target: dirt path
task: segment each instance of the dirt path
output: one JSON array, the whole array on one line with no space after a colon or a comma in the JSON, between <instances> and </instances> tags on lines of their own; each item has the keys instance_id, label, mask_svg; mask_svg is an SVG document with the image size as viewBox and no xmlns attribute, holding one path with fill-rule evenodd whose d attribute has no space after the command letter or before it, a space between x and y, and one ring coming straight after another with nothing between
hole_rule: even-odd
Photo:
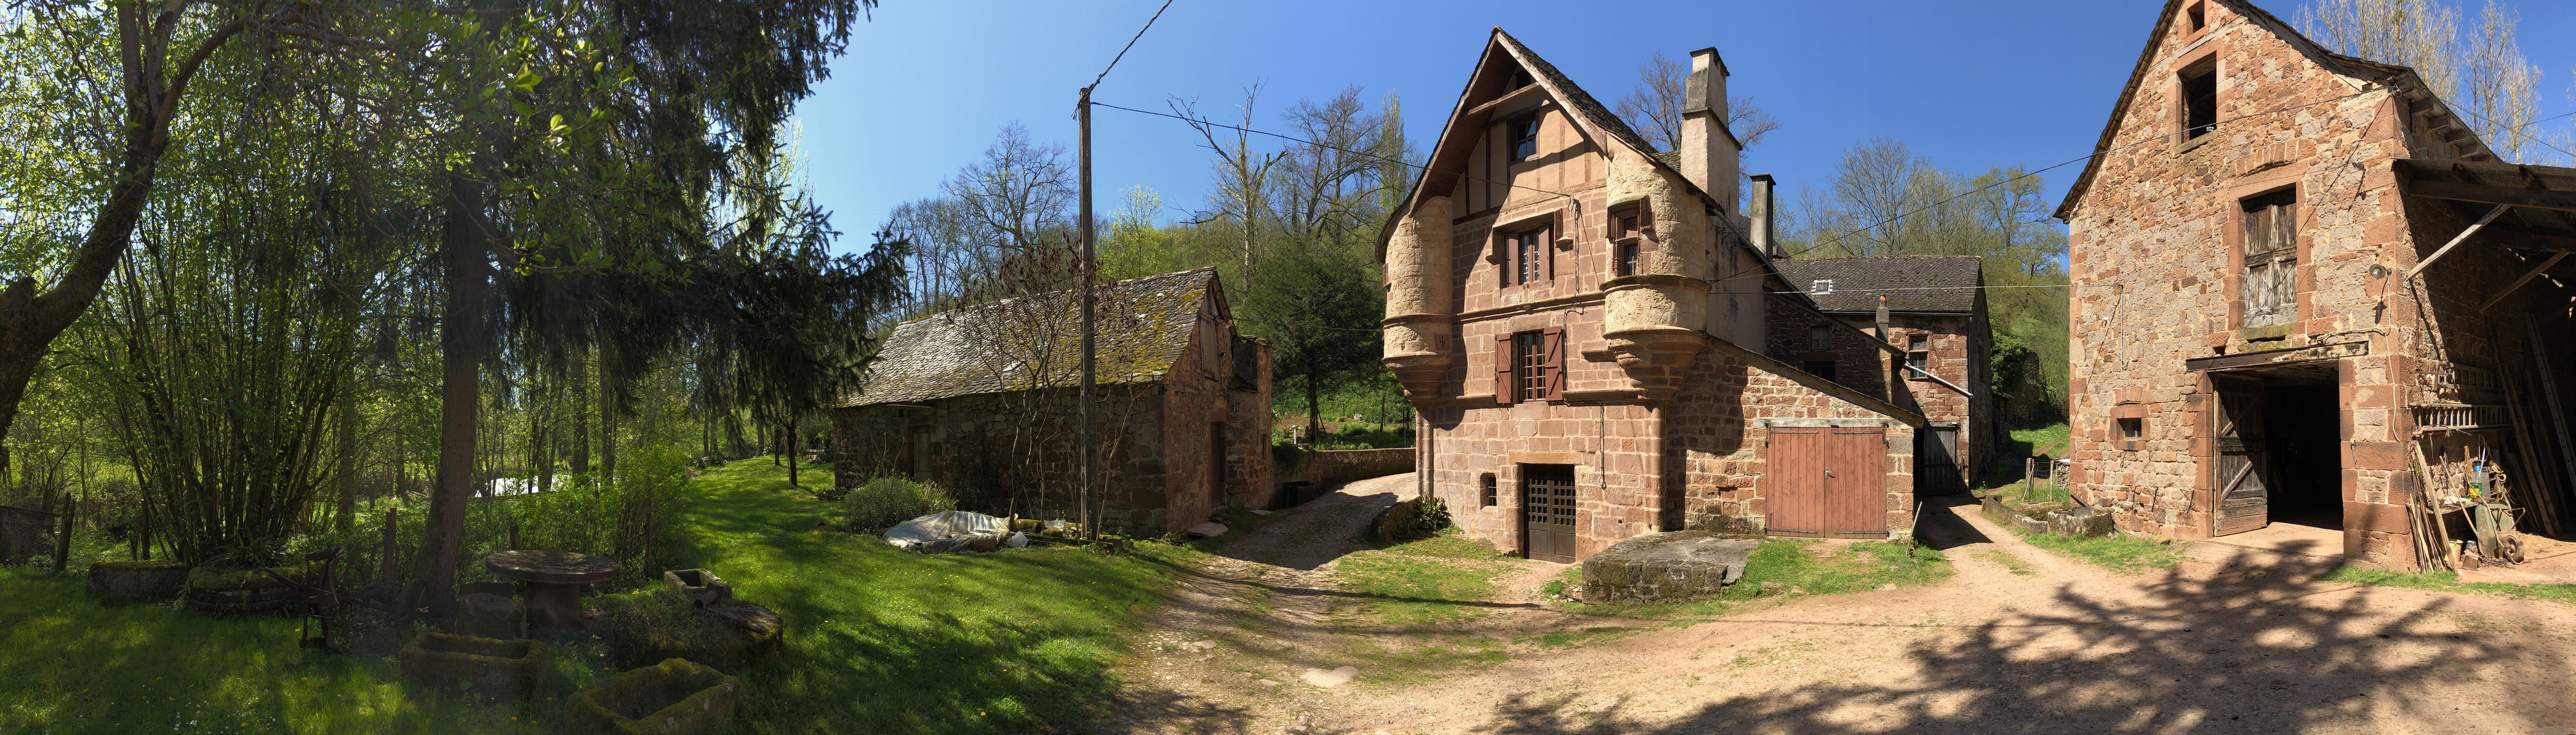
<instances>
[{"instance_id":1,"label":"dirt path","mask_svg":"<svg viewBox=\"0 0 2576 735\"><path fill-rule=\"evenodd\" d=\"M2128 577L2035 548L1964 508L1926 519L1925 539L1952 559L1958 574L1939 584L1783 601L1739 610L1721 619L1572 646L1507 643L1501 662L1412 672L1383 666L1327 689L1297 677L1306 670L1344 665L1353 637L1393 651L1455 640L1461 631L1350 630L1358 621L1335 610L1367 601L1333 594L1332 560L1364 546L1347 540L1410 476L1368 481L1300 509L1231 546L1160 615L1122 671L1127 689L1104 732L1191 733L1347 732L1352 733L2268 733L2287 732L2576 733L2565 685L2576 665L2576 608L2551 603L2310 581L2311 562L2252 551ZM1524 561L1500 580L1494 611L1467 624L1506 642L1535 631L1640 624L1561 612L1537 603L1537 586L1562 567Z\"/></svg>"}]
</instances>

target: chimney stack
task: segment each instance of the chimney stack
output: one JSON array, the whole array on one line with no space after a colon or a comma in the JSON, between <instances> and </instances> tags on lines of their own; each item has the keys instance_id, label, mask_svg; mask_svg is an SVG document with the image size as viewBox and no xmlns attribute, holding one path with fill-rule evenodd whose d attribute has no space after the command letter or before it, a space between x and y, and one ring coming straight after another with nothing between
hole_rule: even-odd
<instances>
[{"instance_id":1,"label":"chimney stack","mask_svg":"<svg viewBox=\"0 0 2576 735\"><path fill-rule=\"evenodd\" d=\"M1715 47L1692 51L1680 139L1677 144L1682 174L1696 186L1716 199L1723 208L1737 207L1739 144L1726 126L1727 106L1726 69Z\"/></svg>"},{"instance_id":2,"label":"chimney stack","mask_svg":"<svg viewBox=\"0 0 2576 735\"><path fill-rule=\"evenodd\" d=\"M1749 236L1753 247L1772 258L1785 258L1776 236L1776 201L1774 191L1775 184L1772 176L1768 174L1750 175L1751 187L1749 201L1746 208L1751 224Z\"/></svg>"}]
</instances>

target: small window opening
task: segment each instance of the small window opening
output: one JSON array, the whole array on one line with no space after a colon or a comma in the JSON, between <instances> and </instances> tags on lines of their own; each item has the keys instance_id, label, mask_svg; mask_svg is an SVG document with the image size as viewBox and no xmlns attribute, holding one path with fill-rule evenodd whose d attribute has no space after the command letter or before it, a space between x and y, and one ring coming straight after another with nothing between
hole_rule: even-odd
<instances>
[{"instance_id":1,"label":"small window opening","mask_svg":"<svg viewBox=\"0 0 2576 735\"><path fill-rule=\"evenodd\" d=\"M2206 27L2206 10L2205 3L2194 3L2188 7L2188 30L2196 32Z\"/></svg>"},{"instance_id":2,"label":"small window opening","mask_svg":"<svg viewBox=\"0 0 2576 735\"><path fill-rule=\"evenodd\" d=\"M1518 399L1524 401L1543 402L1549 398L1546 377L1547 359L1544 336L1542 332L1525 332L1514 335L1514 380L1520 392Z\"/></svg>"},{"instance_id":3,"label":"small window opening","mask_svg":"<svg viewBox=\"0 0 2576 735\"><path fill-rule=\"evenodd\" d=\"M1915 334L1908 337L1908 352L1906 358L1906 364L1915 370L1908 371L1908 378L1923 379L1927 373L1929 367L1928 358L1929 341L1928 335Z\"/></svg>"},{"instance_id":4,"label":"small window opening","mask_svg":"<svg viewBox=\"0 0 2576 735\"><path fill-rule=\"evenodd\" d=\"M2122 439L2133 440L2142 438L2143 430L2143 418L2123 418L2117 420Z\"/></svg>"},{"instance_id":5,"label":"small window opening","mask_svg":"<svg viewBox=\"0 0 2576 735\"><path fill-rule=\"evenodd\" d=\"M2217 66L2212 62L2182 74L2182 91L2187 141L2214 132L2217 121Z\"/></svg>"},{"instance_id":6,"label":"small window opening","mask_svg":"<svg viewBox=\"0 0 2576 735\"><path fill-rule=\"evenodd\" d=\"M1534 83L1534 79L1527 71L1514 71L1510 79L1509 88L1515 90L1529 85Z\"/></svg>"},{"instance_id":7,"label":"small window opening","mask_svg":"<svg viewBox=\"0 0 2576 735\"><path fill-rule=\"evenodd\" d=\"M1833 292L1835 283L1833 279L1819 279L1811 281L1810 294L1829 294Z\"/></svg>"},{"instance_id":8,"label":"small window opening","mask_svg":"<svg viewBox=\"0 0 2576 735\"><path fill-rule=\"evenodd\" d=\"M1822 361L1805 361L1801 368L1806 372L1828 381L1836 381L1836 362L1831 360Z\"/></svg>"},{"instance_id":9,"label":"small window opening","mask_svg":"<svg viewBox=\"0 0 2576 735\"><path fill-rule=\"evenodd\" d=\"M1829 326L1820 324L1810 326L1810 350L1818 352L1828 352L1833 350L1831 337L1833 332Z\"/></svg>"},{"instance_id":10,"label":"small window opening","mask_svg":"<svg viewBox=\"0 0 2576 735\"><path fill-rule=\"evenodd\" d=\"M1511 159L1516 162L1535 157L1538 153L1538 144L1539 120L1535 117L1509 123Z\"/></svg>"},{"instance_id":11,"label":"small window opening","mask_svg":"<svg viewBox=\"0 0 2576 735\"><path fill-rule=\"evenodd\" d=\"M1918 352L1928 350L1928 335L1918 334L1909 336L1909 350Z\"/></svg>"},{"instance_id":12,"label":"small window opening","mask_svg":"<svg viewBox=\"0 0 2576 735\"><path fill-rule=\"evenodd\" d=\"M1480 477L1479 507L1489 508L1496 506L1498 501L1497 482L1495 475L1487 472Z\"/></svg>"},{"instance_id":13,"label":"small window opening","mask_svg":"<svg viewBox=\"0 0 2576 735\"><path fill-rule=\"evenodd\" d=\"M1917 351L1908 353L1906 364L1917 371L1928 371L1928 353ZM1919 378L1925 373L1919 372L1914 372L1912 376Z\"/></svg>"},{"instance_id":14,"label":"small window opening","mask_svg":"<svg viewBox=\"0 0 2576 735\"><path fill-rule=\"evenodd\" d=\"M1631 208L1626 211L1613 214L1611 238L1614 243L1614 276L1637 276L1641 271L1642 241L1644 220L1638 208Z\"/></svg>"}]
</instances>

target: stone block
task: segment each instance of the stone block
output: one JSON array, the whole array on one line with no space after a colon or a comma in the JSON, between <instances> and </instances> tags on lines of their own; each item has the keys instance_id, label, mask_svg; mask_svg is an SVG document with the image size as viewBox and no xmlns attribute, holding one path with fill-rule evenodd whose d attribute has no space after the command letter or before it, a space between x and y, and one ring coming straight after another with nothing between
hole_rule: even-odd
<instances>
[{"instance_id":1,"label":"stone block","mask_svg":"<svg viewBox=\"0 0 2576 735\"><path fill-rule=\"evenodd\" d=\"M1759 540L1728 537L1705 531L1685 531L1641 535L1612 544L1584 561L1583 598L1588 602L1674 600L1717 593L1742 576L1742 566Z\"/></svg>"},{"instance_id":2,"label":"stone block","mask_svg":"<svg viewBox=\"0 0 2576 735\"><path fill-rule=\"evenodd\" d=\"M671 658L652 666L632 670L577 692L565 708L563 731L571 735L684 735L713 732L731 720L740 696L740 679L683 659Z\"/></svg>"},{"instance_id":3,"label":"stone block","mask_svg":"<svg viewBox=\"0 0 2576 735\"><path fill-rule=\"evenodd\" d=\"M192 566L184 563L166 560L100 562L91 565L87 577L87 588L90 595L104 602L126 602L167 599L178 594L185 585Z\"/></svg>"},{"instance_id":4,"label":"stone block","mask_svg":"<svg viewBox=\"0 0 2576 735\"><path fill-rule=\"evenodd\" d=\"M482 592L470 592L461 597L454 629L459 635L500 640L512 640L526 637L526 609L519 600Z\"/></svg>"},{"instance_id":5,"label":"stone block","mask_svg":"<svg viewBox=\"0 0 2576 735\"><path fill-rule=\"evenodd\" d=\"M440 691L456 691L460 686L484 699L482 703L508 703L524 701L537 693L546 673L547 643L531 639L503 640L426 631L398 653L398 668L404 679L415 686Z\"/></svg>"}]
</instances>

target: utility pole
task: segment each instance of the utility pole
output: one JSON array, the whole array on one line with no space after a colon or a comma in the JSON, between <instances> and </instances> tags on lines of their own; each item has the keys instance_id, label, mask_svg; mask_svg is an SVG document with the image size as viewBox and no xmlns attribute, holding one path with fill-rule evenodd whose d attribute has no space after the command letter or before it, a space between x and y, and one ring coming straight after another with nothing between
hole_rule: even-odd
<instances>
[{"instance_id":1,"label":"utility pole","mask_svg":"<svg viewBox=\"0 0 2576 735\"><path fill-rule=\"evenodd\" d=\"M1080 315L1081 347L1079 378L1080 485L1077 512L1078 522L1086 539L1097 538L1097 530L1092 514L1096 468L1097 437L1095 427L1095 279L1096 275L1092 172L1091 127L1091 85L1080 89L1078 109L1078 223L1080 242Z\"/></svg>"}]
</instances>

